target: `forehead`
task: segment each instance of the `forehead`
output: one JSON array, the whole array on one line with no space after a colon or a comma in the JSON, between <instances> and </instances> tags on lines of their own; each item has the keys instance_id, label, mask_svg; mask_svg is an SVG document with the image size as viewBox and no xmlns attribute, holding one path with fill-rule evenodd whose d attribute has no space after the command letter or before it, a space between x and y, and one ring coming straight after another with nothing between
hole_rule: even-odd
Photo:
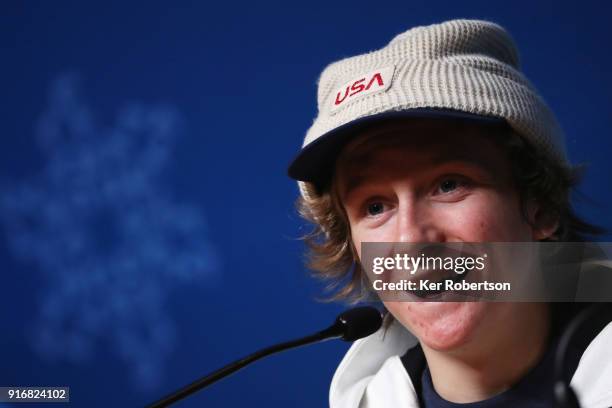
<instances>
[{"instance_id":1,"label":"forehead","mask_svg":"<svg viewBox=\"0 0 612 408\"><path fill-rule=\"evenodd\" d=\"M364 131L343 149L336 165L335 179L339 177L353 184L373 173L409 172L414 173L425 172L438 166L453 162L471 166L476 166L493 173L506 171L507 158L498 141L510 137L506 128L499 126L486 126L450 121L423 121L419 122L399 122L391 123Z\"/></svg>"}]
</instances>

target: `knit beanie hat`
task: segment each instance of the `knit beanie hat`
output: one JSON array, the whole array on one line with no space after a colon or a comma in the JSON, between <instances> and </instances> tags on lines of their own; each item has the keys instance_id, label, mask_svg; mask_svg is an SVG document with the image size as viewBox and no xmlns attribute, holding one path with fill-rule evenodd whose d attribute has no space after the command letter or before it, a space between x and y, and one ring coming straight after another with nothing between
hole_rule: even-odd
<instances>
[{"instance_id":1,"label":"knit beanie hat","mask_svg":"<svg viewBox=\"0 0 612 408\"><path fill-rule=\"evenodd\" d=\"M290 177L297 180L302 194L306 199L317 197L319 187L331 177L335 161L343 146L363 128L391 118L416 117L449 118L487 123L504 122L542 153L567 166L563 132L552 112L520 70L518 51L510 35L500 26L491 22L475 20L453 20L444 23L414 28L396 36L388 45L378 50L334 62L325 68L318 81L318 114L306 135L301 151L291 164L288 172Z\"/></svg>"}]
</instances>

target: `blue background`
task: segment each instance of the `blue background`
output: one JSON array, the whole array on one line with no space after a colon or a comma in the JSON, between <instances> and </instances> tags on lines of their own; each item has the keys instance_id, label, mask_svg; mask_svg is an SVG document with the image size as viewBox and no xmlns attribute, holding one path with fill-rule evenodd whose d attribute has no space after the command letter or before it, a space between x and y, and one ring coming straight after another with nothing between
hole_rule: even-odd
<instances>
[{"instance_id":1,"label":"blue background","mask_svg":"<svg viewBox=\"0 0 612 408\"><path fill-rule=\"evenodd\" d=\"M297 238L308 230L293 210L298 187L284 175L316 113L316 81L321 70L331 61L382 47L397 34L413 26L462 17L492 19L509 29L520 48L524 71L548 101L564 126L571 160L589 164L577 206L590 222L612 226L610 176L611 27L606 2L458 1L265 3L259 2L14 2L4 2L0 16L0 47L3 51L0 80L2 91L0 169L0 261L3 269L0 290L0 385L70 386L72 407L142 406L234 359L266 345L305 334L327 325L345 305L317 302L324 286L312 279L302 265L302 244ZM331 342L268 358L176 406L236 407L241 406L325 407L330 376L349 345Z\"/></svg>"}]
</instances>

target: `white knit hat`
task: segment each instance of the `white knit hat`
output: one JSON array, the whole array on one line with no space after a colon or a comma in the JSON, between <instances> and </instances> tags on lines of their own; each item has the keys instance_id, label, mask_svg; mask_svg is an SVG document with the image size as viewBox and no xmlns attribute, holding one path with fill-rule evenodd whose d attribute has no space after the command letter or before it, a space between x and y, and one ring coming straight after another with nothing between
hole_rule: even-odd
<instances>
[{"instance_id":1,"label":"white knit hat","mask_svg":"<svg viewBox=\"0 0 612 408\"><path fill-rule=\"evenodd\" d=\"M394 117L451 117L468 120L505 122L538 149L563 164L567 164L563 133L552 112L531 84L520 71L518 51L509 34L497 24L476 20L453 20L444 23L414 28L398 35L382 49L338 61L325 68L318 82L318 115L306 135L301 151L289 168L289 176L298 181L302 195L308 198L317 195L316 186L330 176L337 156L345 142L357 133L361 126Z\"/></svg>"}]
</instances>

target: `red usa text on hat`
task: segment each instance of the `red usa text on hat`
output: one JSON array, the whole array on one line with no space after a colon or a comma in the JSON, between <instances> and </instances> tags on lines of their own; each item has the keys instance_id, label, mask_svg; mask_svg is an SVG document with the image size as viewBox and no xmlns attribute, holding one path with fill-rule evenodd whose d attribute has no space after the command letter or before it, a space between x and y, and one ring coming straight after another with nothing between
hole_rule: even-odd
<instances>
[{"instance_id":1,"label":"red usa text on hat","mask_svg":"<svg viewBox=\"0 0 612 408\"><path fill-rule=\"evenodd\" d=\"M350 102L361 97L375 93L384 91L388 89L391 83L395 66L390 66L384 68L378 69L365 74L344 84L331 96L335 96L331 111L333 112Z\"/></svg>"}]
</instances>

